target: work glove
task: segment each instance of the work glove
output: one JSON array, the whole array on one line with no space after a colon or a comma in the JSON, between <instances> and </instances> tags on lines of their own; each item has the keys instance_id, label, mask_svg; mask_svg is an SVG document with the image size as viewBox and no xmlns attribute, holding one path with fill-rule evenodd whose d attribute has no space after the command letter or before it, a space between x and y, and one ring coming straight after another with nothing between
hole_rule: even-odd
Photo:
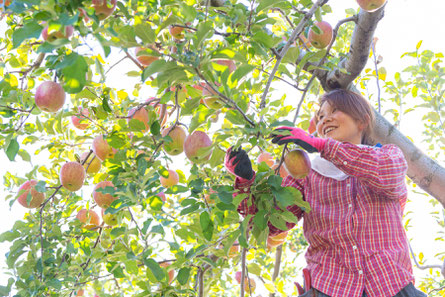
<instances>
[{"instance_id":1,"label":"work glove","mask_svg":"<svg viewBox=\"0 0 445 297\"><path fill-rule=\"evenodd\" d=\"M236 176L246 180L251 180L254 174L252 167L251 162L247 154L241 147L237 149L233 149L231 146L228 150L225 156L225 160L224 164L228 171Z\"/></svg>"},{"instance_id":2,"label":"work glove","mask_svg":"<svg viewBox=\"0 0 445 297\"><path fill-rule=\"evenodd\" d=\"M325 144L326 143L326 139L316 137L308 133L300 128L283 126L277 128L273 131L271 136L273 136L272 143L276 143L280 145L286 144L292 142L298 145L308 152L312 153L321 151ZM284 131L289 131L290 135Z\"/></svg>"}]
</instances>

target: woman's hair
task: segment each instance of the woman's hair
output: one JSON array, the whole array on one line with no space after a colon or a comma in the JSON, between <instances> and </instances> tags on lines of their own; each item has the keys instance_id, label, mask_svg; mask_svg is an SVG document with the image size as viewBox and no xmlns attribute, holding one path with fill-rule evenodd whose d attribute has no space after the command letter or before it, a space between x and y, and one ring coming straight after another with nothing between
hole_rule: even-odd
<instances>
[{"instance_id":1,"label":"woman's hair","mask_svg":"<svg viewBox=\"0 0 445 297\"><path fill-rule=\"evenodd\" d=\"M372 145L371 141L371 137L373 130L375 118L373 110L371 106L367 100L360 94L348 90L340 89L336 89L322 95L319 100L320 108L326 101L333 107L347 114L357 121L358 121L366 125L365 130L364 128L361 143L363 144ZM316 117L316 121L318 122L318 117Z\"/></svg>"}]
</instances>

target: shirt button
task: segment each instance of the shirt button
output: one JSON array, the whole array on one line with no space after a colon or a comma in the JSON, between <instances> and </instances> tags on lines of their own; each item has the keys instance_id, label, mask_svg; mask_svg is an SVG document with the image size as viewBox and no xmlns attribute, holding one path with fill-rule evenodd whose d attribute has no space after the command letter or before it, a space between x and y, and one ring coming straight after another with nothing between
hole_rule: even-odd
<instances>
[{"instance_id":1,"label":"shirt button","mask_svg":"<svg viewBox=\"0 0 445 297\"><path fill-rule=\"evenodd\" d=\"M359 270L359 274L362 275L363 273L363 271L361 270Z\"/></svg>"},{"instance_id":2,"label":"shirt button","mask_svg":"<svg viewBox=\"0 0 445 297\"><path fill-rule=\"evenodd\" d=\"M350 187L350 186L349 182L347 185L346 183L346 187Z\"/></svg>"},{"instance_id":3,"label":"shirt button","mask_svg":"<svg viewBox=\"0 0 445 297\"><path fill-rule=\"evenodd\" d=\"M344 161L343 164L346 165L347 165L347 161Z\"/></svg>"},{"instance_id":4,"label":"shirt button","mask_svg":"<svg viewBox=\"0 0 445 297\"><path fill-rule=\"evenodd\" d=\"M357 246L354 245L353 248L355 251L357 248Z\"/></svg>"},{"instance_id":5,"label":"shirt button","mask_svg":"<svg viewBox=\"0 0 445 297\"><path fill-rule=\"evenodd\" d=\"M354 205L350 204L348 206L349 208L353 208L351 207Z\"/></svg>"}]
</instances>

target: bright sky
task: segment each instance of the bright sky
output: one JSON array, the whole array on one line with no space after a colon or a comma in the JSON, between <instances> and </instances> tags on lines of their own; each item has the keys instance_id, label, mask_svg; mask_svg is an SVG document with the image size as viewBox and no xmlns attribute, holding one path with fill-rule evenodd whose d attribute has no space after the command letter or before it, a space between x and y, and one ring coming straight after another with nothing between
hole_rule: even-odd
<instances>
[{"instance_id":1,"label":"bright sky","mask_svg":"<svg viewBox=\"0 0 445 297\"><path fill-rule=\"evenodd\" d=\"M379 38L377 53L383 56L383 61L381 65L385 67L388 72L388 78L392 79L394 71L401 71L406 60L399 58L403 53L409 51L414 51L418 41L423 40L422 49L428 49L438 52L445 52L445 27L443 23L445 8L445 1L439 0L424 0L420 5L418 0L389 0L384 17L380 22L375 35ZM439 264L439 260L433 260L436 253L445 252L445 244L433 241L438 235L439 227L431 217L430 212L441 208L432 208L424 196L411 194L409 198L413 201L407 205L407 212L412 211L404 219L411 218L411 226L408 230L408 236L412 241L411 243L416 253L423 252L426 259L431 259L425 264ZM23 216L25 210L17 203L10 209L9 204L0 198L0 217L3 218L0 227L0 233L9 230L15 221ZM334 12L324 18L334 26L339 19L345 18L345 8L358 8L354 0L333 0L329 2ZM5 153L0 151L0 176L4 175L7 170L22 177L30 170L30 166L19 161L12 163L7 159ZM405 120L402 124L402 132L414 139L420 135L421 131L404 123L413 122ZM0 273L3 271L4 255L8 249L8 243L0 243ZM121 75L129 70L121 71L120 66L110 73L110 80L122 81ZM0 285L5 285L7 278L0 274ZM424 271L415 270L416 278L421 278ZM2 184L0 188L1 197L7 197ZM417 146L422 147L422 143L416 143ZM22 160L18 156L16 160Z\"/></svg>"}]
</instances>

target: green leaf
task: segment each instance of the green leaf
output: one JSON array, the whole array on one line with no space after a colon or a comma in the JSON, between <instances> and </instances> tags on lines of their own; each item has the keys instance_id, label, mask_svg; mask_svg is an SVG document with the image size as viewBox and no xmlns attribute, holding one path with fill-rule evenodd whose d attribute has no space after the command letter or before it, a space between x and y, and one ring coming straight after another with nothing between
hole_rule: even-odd
<instances>
[{"instance_id":1,"label":"green leaf","mask_svg":"<svg viewBox=\"0 0 445 297\"><path fill-rule=\"evenodd\" d=\"M116 228L113 228L110 233L110 237L113 239L114 239L126 233L127 232L127 228L125 227L120 227Z\"/></svg>"},{"instance_id":2,"label":"green leaf","mask_svg":"<svg viewBox=\"0 0 445 297\"><path fill-rule=\"evenodd\" d=\"M185 285L187 283L190 276L191 268L185 267L184 267L179 270L177 277L178 282L182 285Z\"/></svg>"},{"instance_id":3,"label":"green leaf","mask_svg":"<svg viewBox=\"0 0 445 297\"><path fill-rule=\"evenodd\" d=\"M20 237L20 233L19 232L14 230L15 231L10 230L12 231L7 231L1 234L0 235L0 242L8 241L10 242L19 237Z\"/></svg>"},{"instance_id":4,"label":"green leaf","mask_svg":"<svg viewBox=\"0 0 445 297\"><path fill-rule=\"evenodd\" d=\"M102 107L104 111L111 113L112 111L112 110L109 104L109 98L108 96L104 96L102 100Z\"/></svg>"},{"instance_id":5,"label":"green leaf","mask_svg":"<svg viewBox=\"0 0 445 297\"><path fill-rule=\"evenodd\" d=\"M212 221L208 212L202 212L200 216L200 223L203 234L206 239L210 241L212 238L214 226L213 221Z\"/></svg>"},{"instance_id":6,"label":"green leaf","mask_svg":"<svg viewBox=\"0 0 445 297\"><path fill-rule=\"evenodd\" d=\"M162 281L164 280L166 276L164 271L159 265L156 261L150 258L145 258L143 261L144 263L150 270L158 281Z\"/></svg>"},{"instance_id":7,"label":"green leaf","mask_svg":"<svg viewBox=\"0 0 445 297\"><path fill-rule=\"evenodd\" d=\"M265 210L259 210L255 215L253 221L254 223L259 229L264 230L266 227L267 229L267 213L269 213Z\"/></svg>"},{"instance_id":8,"label":"green leaf","mask_svg":"<svg viewBox=\"0 0 445 297\"><path fill-rule=\"evenodd\" d=\"M72 94L79 93L84 87L86 83L86 75L88 71L88 65L84 57L76 53L72 53L65 57L61 64L66 66L62 68L63 78L64 85L63 86L67 93Z\"/></svg>"},{"instance_id":9,"label":"green leaf","mask_svg":"<svg viewBox=\"0 0 445 297\"><path fill-rule=\"evenodd\" d=\"M277 228L284 231L288 230L288 227L286 226L286 222L279 214L275 213L272 213L269 219L272 225Z\"/></svg>"},{"instance_id":10,"label":"green leaf","mask_svg":"<svg viewBox=\"0 0 445 297\"><path fill-rule=\"evenodd\" d=\"M277 5L278 3L283 2L280 0L261 0L260 2L259 0L259 5L257 6L256 11L257 14L262 11L270 8Z\"/></svg>"},{"instance_id":11,"label":"green leaf","mask_svg":"<svg viewBox=\"0 0 445 297\"><path fill-rule=\"evenodd\" d=\"M213 31L213 21L206 21L208 22L203 22L199 23L196 34L196 40L195 44L194 44L197 49L200 47L203 40L212 35Z\"/></svg>"},{"instance_id":12,"label":"green leaf","mask_svg":"<svg viewBox=\"0 0 445 297\"><path fill-rule=\"evenodd\" d=\"M199 209L199 207L200 207L198 203L195 204L181 210L180 215L184 215L195 211Z\"/></svg>"},{"instance_id":13,"label":"green leaf","mask_svg":"<svg viewBox=\"0 0 445 297\"><path fill-rule=\"evenodd\" d=\"M27 39L32 38L39 38L40 35L43 28L43 27L38 24L35 20L31 20L30 22L24 24L24 26L20 28L13 30L12 36L13 42L13 49L19 47L22 42Z\"/></svg>"},{"instance_id":14,"label":"green leaf","mask_svg":"<svg viewBox=\"0 0 445 297\"><path fill-rule=\"evenodd\" d=\"M26 150L20 149L18 152L18 154L23 160L28 162L31 161L31 158L29 154Z\"/></svg>"},{"instance_id":15,"label":"green leaf","mask_svg":"<svg viewBox=\"0 0 445 297\"><path fill-rule=\"evenodd\" d=\"M135 25L135 32L136 36L140 38L145 44L150 44L154 42L156 38L156 36L155 32L152 28L152 26L147 23L142 23Z\"/></svg>"},{"instance_id":16,"label":"green leaf","mask_svg":"<svg viewBox=\"0 0 445 297\"><path fill-rule=\"evenodd\" d=\"M273 37L272 37L265 32L261 31L257 31L253 36L252 38L258 43L268 48L273 48L276 42Z\"/></svg>"},{"instance_id":17,"label":"green leaf","mask_svg":"<svg viewBox=\"0 0 445 297\"><path fill-rule=\"evenodd\" d=\"M142 77L142 81L144 81L152 75L166 69L169 63L161 59L159 59L150 64L150 65L143 70Z\"/></svg>"},{"instance_id":18,"label":"green leaf","mask_svg":"<svg viewBox=\"0 0 445 297\"><path fill-rule=\"evenodd\" d=\"M245 64L236 69L230 77L230 79L231 83L235 83L237 81L241 78L245 78L247 75L248 74L253 71L256 67L251 65Z\"/></svg>"},{"instance_id":19,"label":"green leaf","mask_svg":"<svg viewBox=\"0 0 445 297\"><path fill-rule=\"evenodd\" d=\"M52 279L48 281L47 284L51 287L55 288L56 290L60 290L62 287L62 283L57 279Z\"/></svg>"},{"instance_id":20,"label":"green leaf","mask_svg":"<svg viewBox=\"0 0 445 297\"><path fill-rule=\"evenodd\" d=\"M208 121L206 120L215 112L211 109L209 109L201 106L198 110L193 116L189 127L189 133L193 132L193 131L199 127L204 123Z\"/></svg>"},{"instance_id":21,"label":"green leaf","mask_svg":"<svg viewBox=\"0 0 445 297\"><path fill-rule=\"evenodd\" d=\"M219 165L222 164L226 153L217 146L215 147L214 147L209 163L210 167L215 168Z\"/></svg>"},{"instance_id":22,"label":"green leaf","mask_svg":"<svg viewBox=\"0 0 445 297\"><path fill-rule=\"evenodd\" d=\"M6 148L5 152L7 156L10 161L14 161L15 157L17 154L19 150L19 143L18 143L16 138L13 138L9 143L8 147Z\"/></svg>"}]
</instances>

